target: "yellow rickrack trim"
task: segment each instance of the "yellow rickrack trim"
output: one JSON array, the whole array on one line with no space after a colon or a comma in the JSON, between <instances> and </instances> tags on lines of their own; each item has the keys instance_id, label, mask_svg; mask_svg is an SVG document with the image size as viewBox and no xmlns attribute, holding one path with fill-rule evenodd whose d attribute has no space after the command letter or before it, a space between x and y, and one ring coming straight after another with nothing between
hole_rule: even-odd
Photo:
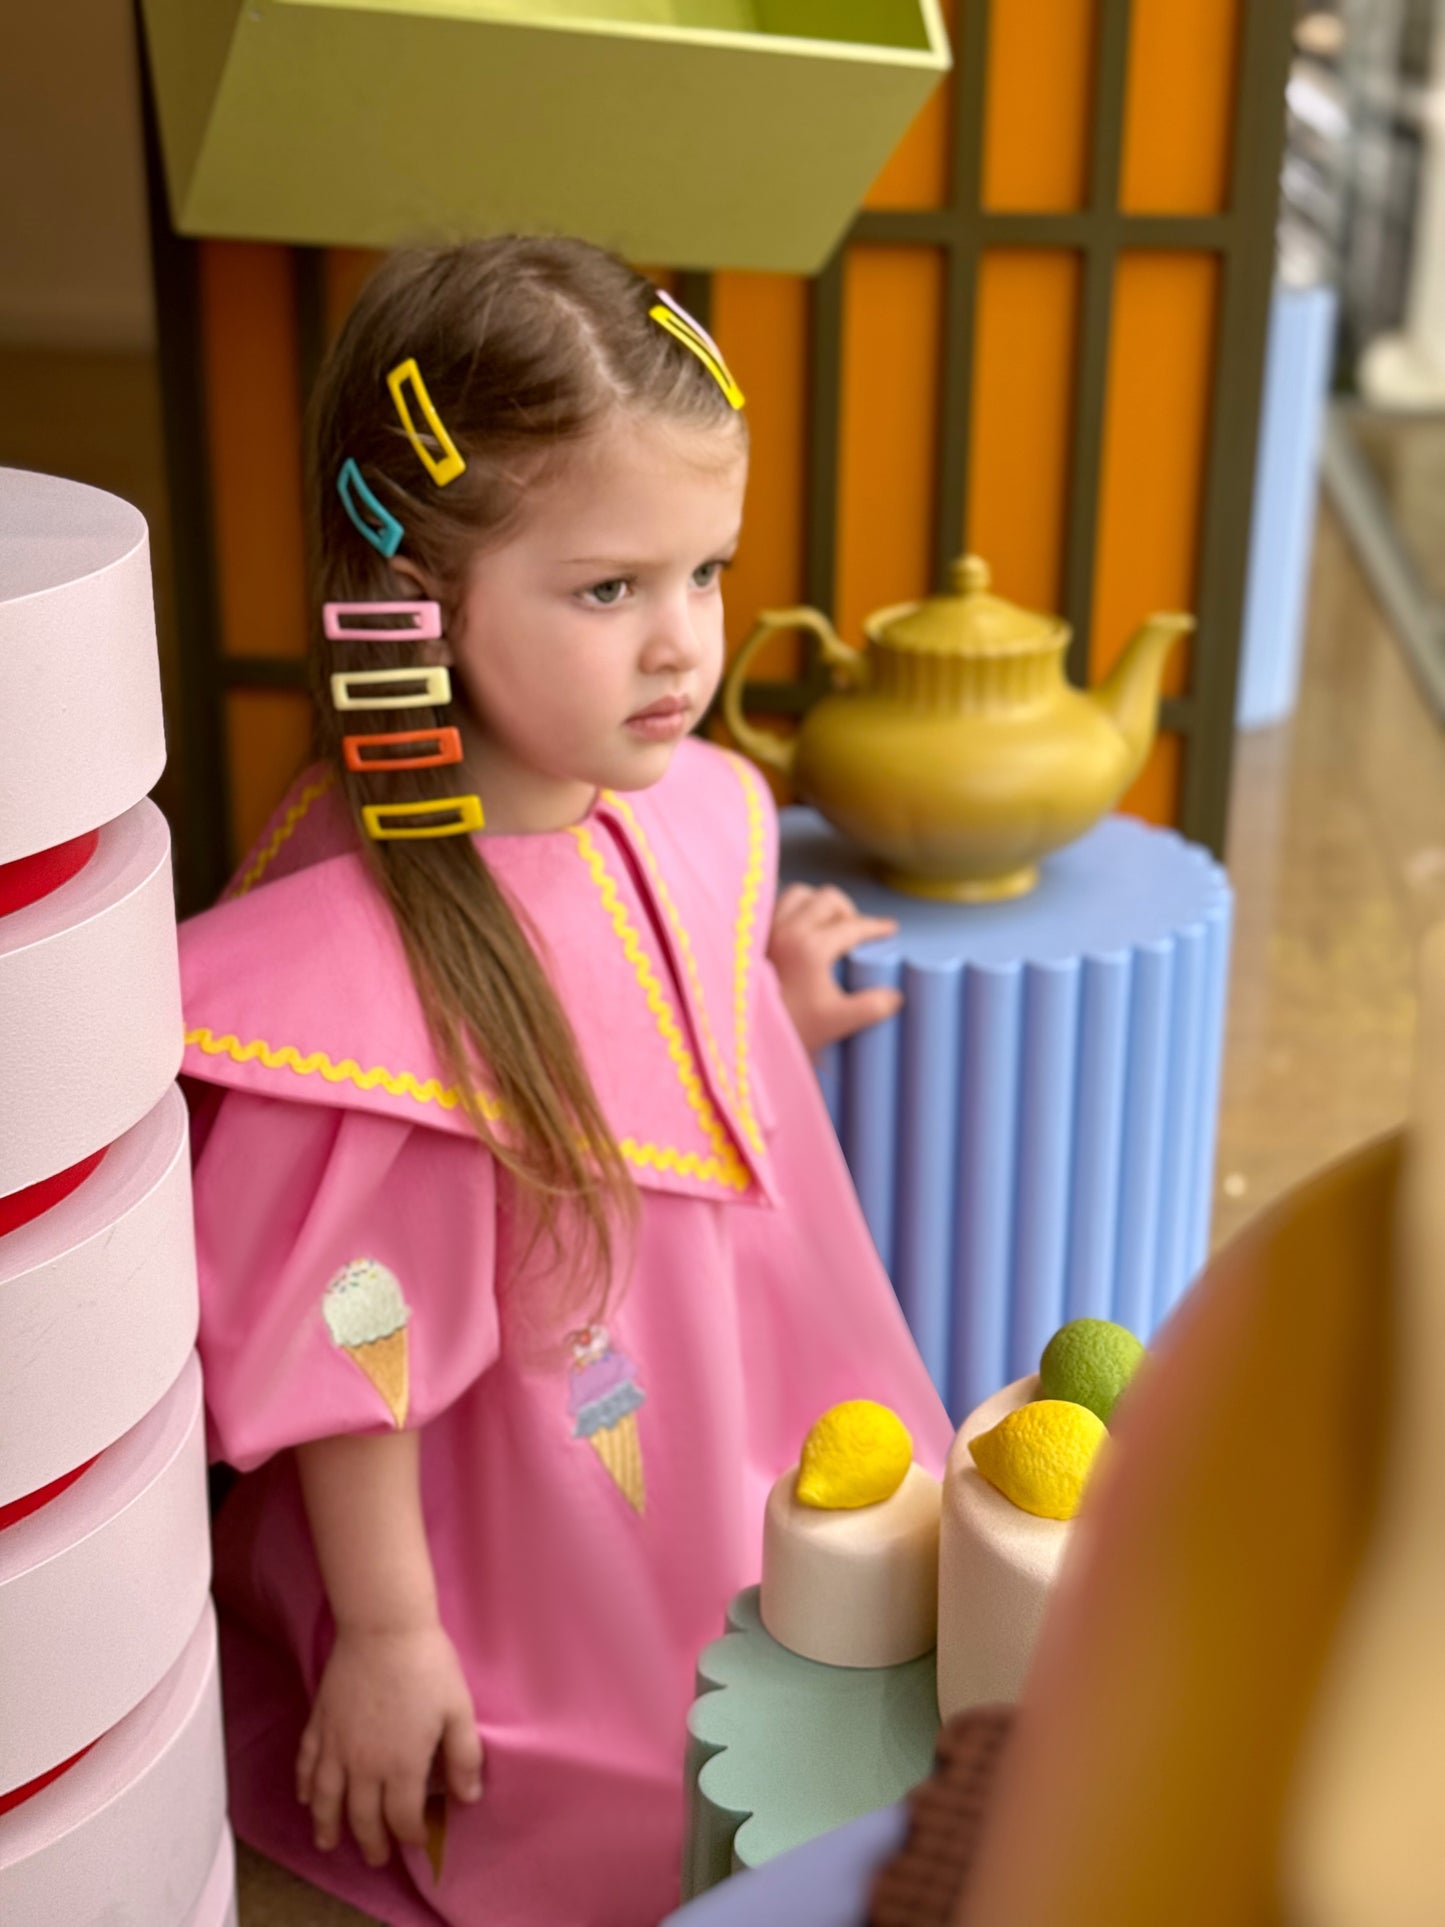
<instances>
[{"instance_id":1,"label":"yellow rickrack trim","mask_svg":"<svg viewBox=\"0 0 1445 1927\"><path fill-rule=\"evenodd\" d=\"M285 842L289 839L316 801L332 787L336 779L335 770L329 767L319 781L306 787L264 847L228 895L235 898L244 895L258 882Z\"/></svg>"},{"instance_id":2,"label":"yellow rickrack trim","mask_svg":"<svg viewBox=\"0 0 1445 1927\"><path fill-rule=\"evenodd\" d=\"M741 1182L719 1169L719 1159L705 1158L694 1152L681 1152L672 1148L640 1143L629 1137L620 1142L619 1148L628 1161L640 1166L672 1171L710 1181L727 1182L735 1188L742 1188L748 1181L746 1174L742 1173Z\"/></svg>"},{"instance_id":3,"label":"yellow rickrack trim","mask_svg":"<svg viewBox=\"0 0 1445 1927\"><path fill-rule=\"evenodd\" d=\"M674 933L696 1001L704 1045L725 1097L735 1105L747 1136L754 1149L762 1151L764 1147L760 1129L750 1107L735 1090L714 1035L699 974L689 936L669 892L648 840L632 808L622 796L610 790L603 790L603 799L624 818L655 886L667 920Z\"/></svg>"},{"instance_id":4,"label":"yellow rickrack trim","mask_svg":"<svg viewBox=\"0 0 1445 1927\"><path fill-rule=\"evenodd\" d=\"M568 828L596 885L602 903L637 978L672 1061L687 1100L717 1156L693 1162L694 1175L719 1181L738 1191L748 1187L748 1173L702 1085L692 1053L687 1048L675 1016L648 961L601 854L589 832L579 824ZM653 1153L653 1146L633 1146L634 1161L657 1163L680 1169L670 1161L691 1155L668 1151Z\"/></svg>"},{"instance_id":5,"label":"yellow rickrack trim","mask_svg":"<svg viewBox=\"0 0 1445 1927\"><path fill-rule=\"evenodd\" d=\"M738 1108L746 1117L751 1115L747 1051L747 1000L757 902L763 867L765 819L757 787L759 779L745 759L731 752L726 752L742 785L747 800L749 845L747 861L735 929L735 1046Z\"/></svg>"},{"instance_id":6,"label":"yellow rickrack trim","mask_svg":"<svg viewBox=\"0 0 1445 1927\"><path fill-rule=\"evenodd\" d=\"M207 1027L186 1032L185 1041L209 1055L225 1055L239 1064L257 1060L270 1069L288 1069L300 1075L319 1075L330 1083L349 1082L366 1091L380 1086L393 1095L410 1097L421 1103L435 1103L445 1110L457 1109L461 1096L455 1087L445 1087L435 1077L422 1081L410 1072L394 1073L378 1065L364 1070L355 1059L347 1058L338 1063L318 1049L303 1056L293 1045L274 1047L259 1039L244 1043L232 1032L218 1037ZM477 1096L483 1114L492 1119L505 1115L500 1101L479 1092Z\"/></svg>"},{"instance_id":7,"label":"yellow rickrack trim","mask_svg":"<svg viewBox=\"0 0 1445 1927\"><path fill-rule=\"evenodd\" d=\"M380 1086L393 1095L409 1097L420 1103L435 1103L447 1111L458 1109L460 1100L457 1088L443 1086L435 1077L421 1081L409 1072L393 1073L378 1065L366 1071L352 1058L337 1063L320 1050L303 1055L293 1046L272 1047L261 1039L243 1043L233 1032L217 1038L208 1027L187 1031L184 1041L210 1055L225 1055L239 1064L258 1060L270 1069L288 1069L300 1075L319 1075L331 1083L349 1082L366 1091ZM718 1159L704 1159L697 1154L644 1143L627 1136L617 1146L627 1162L640 1167L672 1171L706 1180L736 1182L720 1168ZM484 1116L493 1121L507 1116L504 1105L480 1091L476 1095ZM742 1186L747 1183L746 1173L741 1174Z\"/></svg>"}]
</instances>

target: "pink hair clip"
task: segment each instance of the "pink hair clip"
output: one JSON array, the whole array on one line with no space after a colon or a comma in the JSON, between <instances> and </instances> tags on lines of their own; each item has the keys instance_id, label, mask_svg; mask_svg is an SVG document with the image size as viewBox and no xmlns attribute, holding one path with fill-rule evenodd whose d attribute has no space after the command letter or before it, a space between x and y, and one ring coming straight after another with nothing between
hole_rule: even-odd
<instances>
[{"instance_id":1,"label":"pink hair clip","mask_svg":"<svg viewBox=\"0 0 1445 1927\"><path fill-rule=\"evenodd\" d=\"M382 640L396 638L411 641L440 639L442 635L440 605L433 601L364 601L360 602L328 602L323 605L323 628L329 640L351 641ZM393 622L380 619L393 617L403 619Z\"/></svg>"}]
</instances>

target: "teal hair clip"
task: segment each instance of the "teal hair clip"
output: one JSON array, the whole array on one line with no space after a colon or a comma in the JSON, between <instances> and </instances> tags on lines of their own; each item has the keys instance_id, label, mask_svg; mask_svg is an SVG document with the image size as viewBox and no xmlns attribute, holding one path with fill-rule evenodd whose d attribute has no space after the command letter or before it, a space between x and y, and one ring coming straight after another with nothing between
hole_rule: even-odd
<instances>
[{"instance_id":1,"label":"teal hair clip","mask_svg":"<svg viewBox=\"0 0 1445 1927\"><path fill-rule=\"evenodd\" d=\"M349 457L342 463L337 482L338 493L348 516L361 535L388 559L395 555L403 539L404 532L401 524L380 502L367 485L354 458Z\"/></svg>"}]
</instances>

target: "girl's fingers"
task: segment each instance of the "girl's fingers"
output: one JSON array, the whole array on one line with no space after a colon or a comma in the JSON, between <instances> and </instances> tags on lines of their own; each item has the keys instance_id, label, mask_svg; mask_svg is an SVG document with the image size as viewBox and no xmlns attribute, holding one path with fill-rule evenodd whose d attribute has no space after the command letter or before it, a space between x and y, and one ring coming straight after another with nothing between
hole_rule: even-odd
<instances>
[{"instance_id":1,"label":"girl's fingers","mask_svg":"<svg viewBox=\"0 0 1445 1927\"><path fill-rule=\"evenodd\" d=\"M816 932L812 940L819 958L830 964L864 942L893 934L898 927L892 919L870 918L855 914L823 926Z\"/></svg>"},{"instance_id":2,"label":"girl's fingers","mask_svg":"<svg viewBox=\"0 0 1445 1927\"><path fill-rule=\"evenodd\" d=\"M791 883L780 892L774 907L774 920L785 920L804 906L813 894L811 887L800 883Z\"/></svg>"},{"instance_id":3,"label":"girl's fingers","mask_svg":"<svg viewBox=\"0 0 1445 1927\"><path fill-rule=\"evenodd\" d=\"M296 1798L302 1805L310 1805L312 1797L312 1785L320 1752L320 1740L318 1731L313 1723L308 1723L299 1744L295 1768Z\"/></svg>"},{"instance_id":4,"label":"girl's fingers","mask_svg":"<svg viewBox=\"0 0 1445 1927\"><path fill-rule=\"evenodd\" d=\"M390 1855L390 1843L382 1818L382 1789L378 1780L353 1775L348 1778L346 1800L348 1825L368 1865L378 1867L384 1865Z\"/></svg>"},{"instance_id":5,"label":"girl's fingers","mask_svg":"<svg viewBox=\"0 0 1445 1927\"><path fill-rule=\"evenodd\" d=\"M382 1810L387 1830L399 1841L416 1846L424 1846L426 1839L424 1812L426 1793L425 1778L418 1776L388 1778L382 1797Z\"/></svg>"},{"instance_id":6,"label":"girl's fingers","mask_svg":"<svg viewBox=\"0 0 1445 1927\"><path fill-rule=\"evenodd\" d=\"M310 1802L312 1813L315 1844L320 1851L331 1851L339 1844L343 1798L346 1790L346 1775L334 1755L323 1753L316 1764L313 1775Z\"/></svg>"},{"instance_id":7,"label":"girl's fingers","mask_svg":"<svg viewBox=\"0 0 1445 1927\"><path fill-rule=\"evenodd\" d=\"M835 885L823 885L813 891L809 902L803 907L799 921L810 928L830 924L840 917L856 915L856 907L846 894Z\"/></svg>"},{"instance_id":8,"label":"girl's fingers","mask_svg":"<svg viewBox=\"0 0 1445 1927\"><path fill-rule=\"evenodd\" d=\"M836 1042L870 1026L896 1015L905 1001L900 991L885 987L877 987L843 995L827 1014L826 1020L830 1034L830 1041Z\"/></svg>"},{"instance_id":9,"label":"girl's fingers","mask_svg":"<svg viewBox=\"0 0 1445 1927\"><path fill-rule=\"evenodd\" d=\"M454 1797L469 1803L481 1798L483 1749L474 1714L469 1709L464 1713L458 1710L448 1718L443 1734L442 1747L447 1787Z\"/></svg>"}]
</instances>

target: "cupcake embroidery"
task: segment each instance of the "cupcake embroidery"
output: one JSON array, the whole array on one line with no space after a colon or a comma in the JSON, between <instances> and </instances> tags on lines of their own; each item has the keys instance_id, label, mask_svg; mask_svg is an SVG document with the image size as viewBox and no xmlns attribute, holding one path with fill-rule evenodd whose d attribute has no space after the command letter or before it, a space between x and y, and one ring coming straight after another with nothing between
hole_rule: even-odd
<instances>
[{"instance_id":1,"label":"cupcake embroidery","mask_svg":"<svg viewBox=\"0 0 1445 1927\"><path fill-rule=\"evenodd\" d=\"M405 1426L409 1405L409 1358L407 1324L412 1314L395 1274L373 1259L359 1259L349 1264L330 1281L323 1296L322 1311L332 1342L362 1371L382 1398L398 1430Z\"/></svg>"},{"instance_id":2,"label":"cupcake embroidery","mask_svg":"<svg viewBox=\"0 0 1445 1927\"><path fill-rule=\"evenodd\" d=\"M646 1500L644 1469L637 1414L646 1397L635 1381L635 1366L624 1353L613 1348L605 1325L592 1325L570 1335L572 1348L569 1406L574 1437L587 1440L619 1490L638 1514L644 1513Z\"/></svg>"}]
</instances>

